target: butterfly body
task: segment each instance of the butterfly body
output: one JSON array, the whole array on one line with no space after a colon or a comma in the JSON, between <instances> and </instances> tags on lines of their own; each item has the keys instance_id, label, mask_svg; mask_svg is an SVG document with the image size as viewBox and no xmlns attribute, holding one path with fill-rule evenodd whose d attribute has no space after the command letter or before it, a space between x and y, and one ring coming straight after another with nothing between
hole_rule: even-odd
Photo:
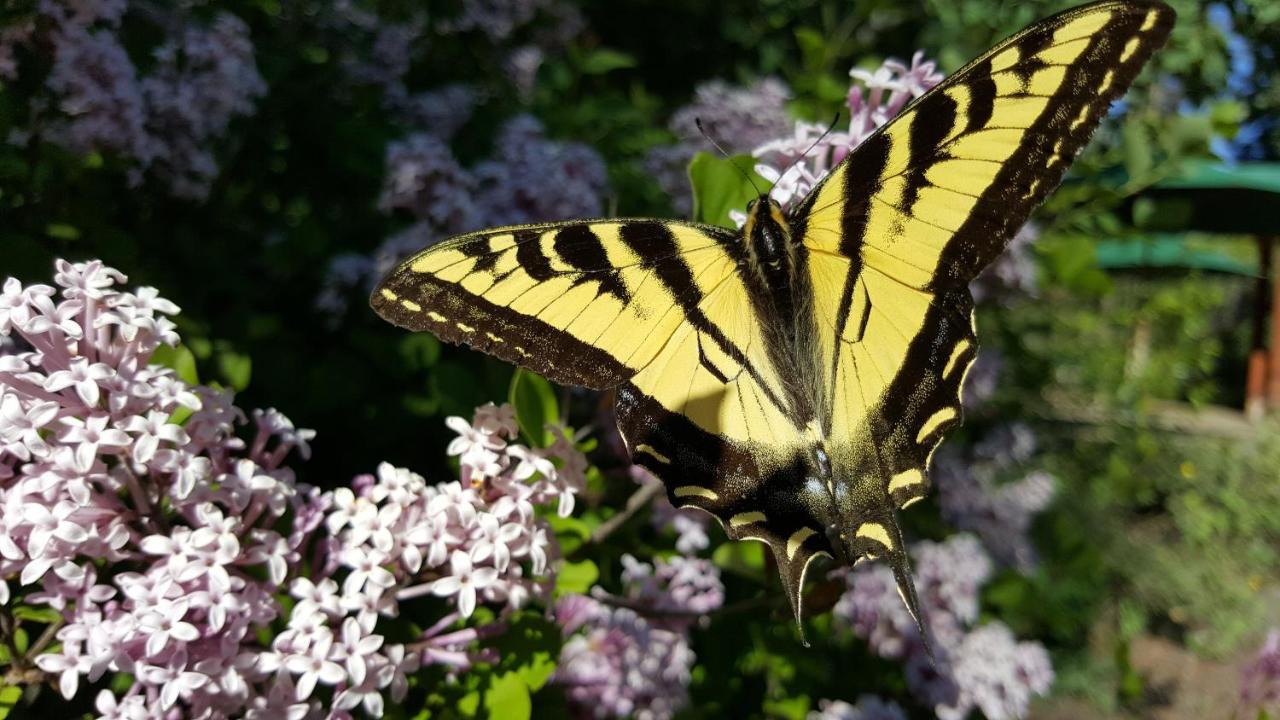
<instances>
[{"instance_id":1,"label":"butterfly body","mask_svg":"<svg viewBox=\"0 0 1280 720\"><path fill-rule=\"evenodd\" d=\"M960 391L978 347L968 283L989 263L1053 188L1100 121L1170 31L1174 12L1157 0L1107 0L1058 14L1004 41L925 94L851 152L797 205L786 212L766 195L752 203L740 231L668 220L587 220L497 228L451 238L410 257L376 287L370 303L383 318L408 329L425 330L534 370L559 383L616 391L617 422L634 460L662 479L674 505L702 509L720 520L730 538L764 541L771 549L798 621L805 573L815 558L882 559L892 568L905 603L925 632L896 513L927 495L929 459L946 432L961 421Z\"/></svg>"}]
</instances>

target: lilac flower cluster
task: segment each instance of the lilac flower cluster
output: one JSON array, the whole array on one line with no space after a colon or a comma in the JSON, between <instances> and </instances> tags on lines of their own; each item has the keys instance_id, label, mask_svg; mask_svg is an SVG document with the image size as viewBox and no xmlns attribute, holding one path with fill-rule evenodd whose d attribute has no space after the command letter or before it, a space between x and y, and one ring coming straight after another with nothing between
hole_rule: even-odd
<instances>
[{"instance_id":1,"label":"lilac flower cluster","mask_svg":"<svg viewBox=\"0 0 1280 720\"><path fill-rule=\"evenodd\" d=\"M922 95L941 81L944 76L936 71L936 63L925 59L922 52L916 51L909 65L893 59L886 60L875 72L854 68L849 73L855 81L846 99L851 119L846 131L831 130L825 124L797 121L790 137L772 139L755 147L751 153L762 161L756 165L756 172L774 185L769 195L786 209L803 199L813 187L855 148L903 109L909 101ZM745 221L745 212L733 210L730 217L740 225Z\"/></svg>"},{"instance_id":2,"label":"lilac flower cluster","mask_svg":"<svg viewBox=\"0 0 1280 720\"><path fill-rule=\"evenodd\" d=\"M688 215L692 210L692 198L687 169L690 161L698 151L712 152L715 148L698 130L696 122L700 120L709 135L731 153L749 152L754 148L788 131L792 124L784 105L790 96L790 89L778 79L766 78L746 87L737 87L715 79L695 89L695 101L675 112L667 126L677 138L677 144L652 147L646 156L645 167L671 199L673 208L679 215Z\"/></svg>"},{"instance_id":3,"label":"lilac flower cluster","mask_svg":"<svg viewBox=\"0 0 1280 720\"><path fill-rule=\"evenodd\" d=\"M447 143L434 134L420 133L390 144L387 153L387 173L380 203L384 210L406 211L417 221L405 230L386 239L372 255L344 254L334 259L317 304L335 313L344 309L347 290L354 286L369 287L407 254L458 233L489 226L599 216L603 210L603 196L608 186L604 161L587 145L549 140L538 120L523 114L508 121L499 132L493 157L468 170L458 163Z\"/></svg>"},{"instance_id":4,"label":"lilac flower cluster","mask_svg":"<svg viewBox=\"0 0 1280 720\"><path fill-rule=\"evenodd\" d=\"M464 0L461 11L455 18L439 22L440 31L450 33L477 31L483 33L492 43L507 40L519 29L530 24L540 14L549 16L556 25L550 33L557 36L572 35L580 31L584 21L575 7L560 0Z\"/></svg>"},{"instance_id":5,"label":"lilac flower cluster","mask_svg":"<svg viewBox=\"0 0 1280 720\"><path fill-rule=\"evenodd\" d=\"M1017 423L996 428L973 448L944 447L937 453L931 466L931 475L937 487L944 519L954 527L976 533L988 550L1001 564L1026 572L1036 565L1037 555L1028 533L1035 516L1047 508L1055 497L1056 482L1052 475L1040 470L1027 471L1019 480L1000 483L997 479L1019 471L1036 453L1035 433L1024 424Z\"/></svg>"},{"instance_id":6,"label":"lilac flower cluster","mask_svg":"<svg viewBox=\"0 0 1280 720\"><path fill-rule=\"evenodd\" d=\"M29 663L52 679L66 698L110 674L127 673L135 679L127 691L101 690L95 704L103 717L323 718L323 708L381 716L386 698L402 699L417 668L438 663L457 670L493 656L472 646L503 626L457 627L482 602L513 609L551 592L558 546L536 507L551 504L567 516L584 482L586 460L565 436L545 450L513 444L516 428L511 407L481 406L470 424L456 416L447 423L460 434L448 450L461 458L462 480L431 485L414 473L385 464L345 488L323 493L297 481L285 461L294 451L305 460L313 436L273 409L251 414L256 430L247 442L236 433L248 420L228 391L189 385L150 360L159 346L179 342L170 317L179 310L151 287L122 292L123 275L97 261L77 264L58 261L54 287L5 281L0 299L0 506L0 602L52 607L62 617L16 666ZM427 595L448 598L455 609L408 644L388 642L379 620L397 615L401 603ZM286 617L280 600L288 594L295 599Z\"/></svg>"},{"instance_id":7,"label":"lilac flower cluster","mask_svg":"<svg viewBox=\"0 0 1280 720\"><path fill-rule=\"evenodd\" d=\"M1272 629L1257 655L1245 668L1242 675L1240 696L1241 718L1257 717L1261 711L1265 710L1273 713L1280 709L1280 629Z\"/></svg>"},{"instance_id":8,"label":"lilac flower cluster","mask_svg":"<svg viewBox=\"0 0 1280 720\"><path fill-rule=\"evenodd\" d=\"M976 302L983 303L1007 302L1016 299L1034 295L1038 287L1037 269L1033 247L1040 235L1039 225L1029 221L1010 240L1004 251L969 286Z\"/></svg>"},{"instance_id":9,"label":"lilac flower cluster","mask_svg":"<svg viewBox=\"0 0 1280 720\"><path fill-rule=\"evenodd\" d=\"M148 172L169 185L169 192L177 197L202 199L219 169L210 147L223 135L232 119L253 113L253 101L267 90L257 70L247 26L236 16L221 12L206 26L187 23L183 14L166 15L161 26L172 31L153 52L154 68L143 78L121 42L125 1L74 2L38 2L37 17L9 27L0 34L0 77L17 78L26 70L14 61L16 46L48 47L52 64L45 82L46 95L35 98L29 130L14 139L39 138L78 153L108 152L127 160L134 182Z\"/></svg>"},{"instance_id":10,"label":"lilac flower cluster","mask_svg":"<svg viewBox=\"0 0 1280 720\"><path fill-rule=\"evenodd\" d=\"M298 429L274 409L253 414L257 432L247 445L234 431L247 420L227 392L184 384L170 370L148 363L158 346L179 341L169 316L179 309L150 288L121 292L122 274L97 262L75 264L58 261L54 287L6 281L0 299L0 334L18 338L18 351L0 357L0 502L5 507L0 535L0 592L8 603L16 578L23 603L46 605L62 613L58 651L37 656L36 665L57 679L63 695L73 697L83 677L93 682L108 672L129 672L138 680L122 699L103 695L98 706L116 708L122 716L165 712L181 701L194 711L217 717L246 707L260 678L243 654L259 632L279 614L272 596L284 582L317 521L314 491L297 483L283 459L295 449L305 458L312 432ZM292 523L281 519L294 509Z\"/></svg>"},{"instance_id":11,"label":"lilac flower cluster","mask_svg":"<svg viewBox=\"0 0 1280 720\"><path fill-rule=\"evenodd\" d=\"M665 492L659 491L650 505L650 519L654 528L658 530L670 529L676 533L675 549L683 555L690 556L710 547L710 538L707 532L710 516L703 511L691 509L679 509L673 506L667 498ZM629 474L634 481L642 485L661 484L661 481L641 466L634 465L629 468ZM626 451L619 451L621 455Z\"/></svg>"},{"instance_id":12,"label":"lilac flower cluster","mask_svg":"<svg viewBox=\"0 0 1280 720\"><path fill-rule=\"evenodd\" d=\"M819 700L819 710L811 711L808 716L808 720L908 720L905 712L898 704L870 695L860 696L856 704L838 700Z\"/></svg>"},{"instance_id":13,"label":"lilac flower cluster","mask_svg":"<svg viewBox=\"0 0 1280 720\"><path fill-rule=\"evenodd\" d=\"M921 542L913 547L917 590L931 633L932 646L937 657L936 669L930 662L914 622L898 596L892 571L881 564L860 565L847 574L849 588L835 606L834 616L866 641L879 656L904 661L909 688L944 720L961 720L976 708L992 720L1026 717L1032 696L1047 694L1054 676L1047 652L1039 643L1017 641L1007 627L995 621L973 628L978 616L980 587L988 580L993 566L975 537L963 534L951 537L944 543Z\"/></svg>"},{"instance_id":14,"label":"lilac flower cluster","mask_svg":"<svg viewBox=\"0 0 1280 720\"><path fill-rule=\"evenodd\" d=\"M676 557L666 561L658 559L651 565L623 556L625 597L616 600L596 587L593 597L568 595L556 605L556 619L568 637L563 647L554 681L563 687L571 703L583 717L632 717L659 720L671 717L688 702L687 688L696 657L690 648L688 633L697 620L721 606L724 595L717 568L708 561Z\"/></svg>"}]
</instances>

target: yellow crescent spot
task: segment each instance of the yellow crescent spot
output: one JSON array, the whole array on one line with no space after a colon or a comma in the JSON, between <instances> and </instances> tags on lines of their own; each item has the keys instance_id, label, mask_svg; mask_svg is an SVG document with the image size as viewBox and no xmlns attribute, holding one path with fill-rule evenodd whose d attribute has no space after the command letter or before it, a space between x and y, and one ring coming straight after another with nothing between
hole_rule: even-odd
<instances>
[{"instance_id":1,"label":"yellow crescent spot","mask_svg":"<svg viewBox=\"0 0 1280 720\"><path fill-rule=\"evenodd\" d=\"M409 310L413 312L417 312L421 311L421 306L416 303L409 300L401 300L402 306Z\"/></svg>"},{"instance_id":2,"label":"yellow crescent spot","mask_svg":"<svg viewBox=\"0 0 1280 720\"><path fill-rule=\"evenodd\" d=\"M1109 89L1113 81L1115 73L1113 69L1109 69L1104 75L1103 81L1099 88L1099 94L1104 93Z\"/></svg>"},{"instance_id":3,"label":"yellow crescent spot","mask_svg":"<svg viewBox=\"0 0 1280 720\"><path fill-rule=\"evenodd\" d=\"M448 319L440 313L433 311L429 311L427 314L430 319L437 322L444 322Z\"/></svg>"},{"instance_id":4,"label":"yellow crescent spot","mask_svg":"<svg viewBox=\"0 0 1280 720\"><path fill-rule=\"evenodd\" d=\"M1141 43L1140 38L1138 37L1132 37L1126 44L1120 57L1120 62L1127 62L1137 50Z\"/></svg>"},{"instance_id":5,"label":"yellow crescent spot","mask_svg":"<svg viewBox=\"0 0 1280 720\"><path fill-rule=\"evenodd\" d=\"M696 496L705 498L711 500L718 500L718 494L710 489L698 486L687 485L675 488L674 495L678 497Z\"/></svg>"},{"instance_id":6,"label":"yellow crescent spot","mask_svg":"<svg viewBox=\"0 0 1280 720\"><path fill-rule=\"evenodd\" d=\"M802 544L810 537L816 534L816 531L811 528L806 527L802 527L791 535L787 542L786 550L787 558L792 559Z\"/></svg>"},{"instance_id":7,"label":"yellow crescent spot","mask_svg":"<svg viewBox=\"0 0 1280 720\"><path fill-rule=\"evenodd\" d=\"M1144 32L1150 30L1155 24L1158 18L1158 11L1152 10L1147 13L1143 24L1140 28L1140 32Z\"/></svg>"},{"instance_id":8,"label":"yellow crescent spot","mask_svg":"<svg viewBox=\"0 0 1280 720\"><path fill-rule=\"evenodd\" d=\"M646 454L652 457L659 462L665 464L670 464L671 460L667 457L648 444L638 444L635 449L636 452Z\"/></svg>"},{"instance_id":9,"label":"yellow crescent spot","mask_svg":"<svg viewBox=\"0 0 1280 720\"><path fill-rule=\"evenodd\" d=\"M465 324L461 322L457 322L456 325L462 331L467 333L474 332L475 328L471 326Z\"/></svg>"},{"instance_id":10,"label":"yellow crescent spot","mask_svg":"<svg viewBox=\"0 0 1280 720\"><path fill-rule=\"evenodd\" d=\"M382 296L388 300L393 301L398 300L398 295L389 289L383 288L381 291Z\"/></svg>"},{"instance_id":11,"label":"yellow crescent spot","mask_svg":"<svg viewBox=\"0 0 1280 720\"><path fill-rule=\"evenodd\" d=\"M515 346L515 350L523 357L528 357L529 353L525 351L521 346Z\"/></svg>"},{"instance_id":12,"label":"yellow crescent spot","mask_svg":"<svg viewBox=\"0 0 1280 720\"><path fill-rule=\"evenodd\" d=\"M765 522L766 516L763 512L755 511L736 514L730 520L730 527L736 528L737 527L758 522Z\"/></svg>"},{"instance_id":13,"label":"yellow crescent spot","mask_svg":"<svg viewBox=\"0 0 1280 720\"><path fill-rule=\"evenodd\" d=\"M923 484L924 480L922 472L918 469L909 469L893 476L888 486L888 493L892 494L897 490Z\"/></svg>"},{"instance_id":14,"label":"yellow crescent spot","mask_svg":"<svg viewBox=\"0 0 1280 720\"><path fill-rule=\"evenodd\" d=\"M488 332L485 333L489 340L500 343L505 342L502 338L495 335L495 334Z\"/></svg>"},{"instance_id":15,"label":"yellow crescent spot","mask_svg":"<svg viewBox=\"0 0 1280 720\"><path fill-rule=\"evenodd\" d=\"M902 504L901 509L907 509L907 508L923 499L923 496L917 496L908 500Z\"/></svg>"},{"instance_id":16,"label":"yellow crescent spot","mask_svg":"<svg viewBox=\"0 0 1280 720\"><path fill-rule=\"evenodd\" d=\"M961 357L972 344L967 340L963 339L958 342L953 350L943 373L943 377L949 377L955 368Z\"/></svg>"},{"instance_id":17,"label":"yellow crescent spot","mask_svg":"<svg viewBox=\"0 0 1280 720\"><path fill-rule=\"evenodd\" d=\"M956 417L956 411L954 407L944 407L929 418L922 426L917 436L916 442L919 444L935 430L944 423Z\"/></svg>"},{"instance_id":18,"label":"yellow crescent spot","mask_svg":"<svg viewBox=\"0 0 1280 720\"><path fill-rule=\"evenodd\" d=\"M1082 107L1078 116L1072 123L1070 127L1071 132L1075 130L1086 122L1090 109L1090 105L1087 104Z\"/></svg>"},{"instance_id":19,"label":"yellow crescent spot","mask_svg":"<svg viewBox=\"0 0 1280 720\"><path fill-rule=\"evenodd\" d=\"M886 548L891 550L895 547L893 541L883 525L876 523L865 523L858 528L856 535L858 537L868 538L877 542Z\"/></svg>"}]
</instances>

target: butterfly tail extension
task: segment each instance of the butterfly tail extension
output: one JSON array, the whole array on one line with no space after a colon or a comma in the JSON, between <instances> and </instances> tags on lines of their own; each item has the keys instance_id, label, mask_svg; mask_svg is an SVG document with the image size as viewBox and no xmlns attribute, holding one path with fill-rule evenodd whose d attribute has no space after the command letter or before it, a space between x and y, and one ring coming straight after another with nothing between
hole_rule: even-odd
<instances>
[{"instance_id":1,"label":"butterfly tail extension","mask_svg":"<svg viewBox=\"0 0 1280 720\"><path fill-rule=\"evenodd\" d=\"M898 536L898 549L890 553L887 560L893 572L898 591L915 624L927 656L935 668L937 664L932 645L931 635L920 604L907 550L902 543L902 535L895 522L894 529Z\"/></svg>"}]
</instances>

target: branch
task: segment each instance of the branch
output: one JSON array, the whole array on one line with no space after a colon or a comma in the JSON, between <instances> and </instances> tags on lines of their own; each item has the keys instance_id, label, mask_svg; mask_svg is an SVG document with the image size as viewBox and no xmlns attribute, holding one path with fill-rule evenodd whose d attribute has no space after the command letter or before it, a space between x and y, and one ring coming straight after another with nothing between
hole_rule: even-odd
<instances>
[{"instance_id":1,"label":"branch","mask_svg":"<svg viewBox=\"0 0 1280 720\"><path fill-rule=\"evenodd\" d=\"M637 489L628 499L622 511L601 523L591 534L585 543L572 554L577 555L583 547L600 544L623 525L641 509L663 490L664 486L659 482L648 482Z\"/></svg>"}]
</instances>

